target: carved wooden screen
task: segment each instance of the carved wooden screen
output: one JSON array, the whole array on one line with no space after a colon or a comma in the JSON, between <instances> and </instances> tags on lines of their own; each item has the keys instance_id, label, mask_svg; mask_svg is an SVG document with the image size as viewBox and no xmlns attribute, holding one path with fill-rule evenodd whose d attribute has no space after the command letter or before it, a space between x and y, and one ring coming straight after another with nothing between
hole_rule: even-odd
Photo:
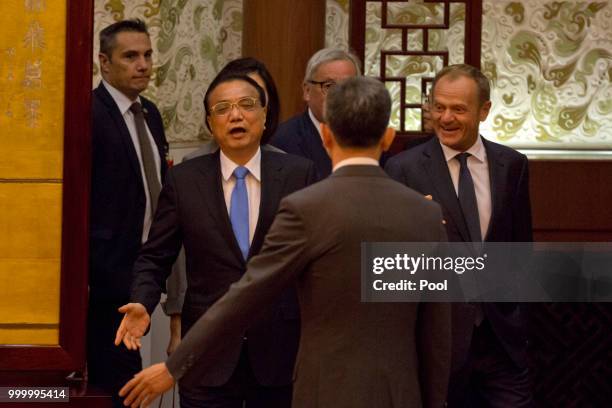
<instances>
[{"instance_id":1,"label":"carved wooden screen","mask_svg":"<svg viewBox=\"0 0 612 408\"><path fill-rule=\"evenodd\" d=\"M364 75L379 77L385 83L391 94L393 103L391 125L399 132L393 150L403 150L407 143L424 135L421 122L421 109L422 101L429 88L435 73L445 66L454 63L466 63L480 67L482 1L458 0L435 1L429 0L379 0L375 1L353 0L351 4L350 35L350 46L364 62Z\"/></svg>"}]
</instances>

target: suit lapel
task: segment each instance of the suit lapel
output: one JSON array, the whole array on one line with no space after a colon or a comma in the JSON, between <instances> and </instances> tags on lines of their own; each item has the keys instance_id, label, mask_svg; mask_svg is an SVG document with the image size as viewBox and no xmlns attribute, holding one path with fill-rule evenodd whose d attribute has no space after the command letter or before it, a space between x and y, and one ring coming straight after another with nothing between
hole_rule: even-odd
<instances>
[{"instance_id":1,"label":"suit lapel","mask_svg":"<svg viewBox=\"0 0 612 408\"><path fill-rule=\"evenodd\" d=\"M503 190L506 186L504 173L505 169L505 161L502 152L495 149L495 146L490 143L485 139L481 137L487 154L487 159L489 171L491 198L491 207L492 205L491 215L488 228L484 240L489 236L495 223L495 218L500 214L504 204L501 200L503 199Z\"/></svg>"},{"instance_id":2,"label":"suit lapel","mask_svg":"<svg viewBox=\"0 0 612 408\"><path fill-rule=\"evenodd\" d=\"M163 123L159 123L159 121L153 119L158 116L154 114L152 110L156 109L152 103L145 98L141 96L141 100L146 113L144 115L146 123L150 131L154 141L157 147L161 165L162 181L163 183L166 167L166 150L167 148L164 135L163 127Z\"/></svg>"},{"instance_id":3,"label":"suit lapel","mask_svg":"<svg viewBox=\"0 0 612 408\"><path fill-rule=\"evenodd\" d=\"M429 184L433 189L432 193L433 199L443 207L453 220L461 236L464 241L470 241L469 234L452 181L445 158L437 138L433 138L428 143L427 147L424 151L424 157L423 164L425 173L431 179Z\"/></svg>"},{"instance_id":4,"label":"suit lapel","mask_svg":"<svg viewBox=\"0 0 612 408\"><path fill-rule=\"evenodd\" d=\"M224 240L228 245L238 260L244 262L243 257L232 229L227 207L225 201L221 178L220 159L219 150L210 157L201 157L203 164L200 168L201 177L198 177L196 183L198 187L200 195L205 202L209 212L217 225L220 232Z\"/></svg>"},{"instance_id":5,"label":"suit lapel","mask_svg":"<svg viewBox=\"0 0 612 408\"><path fill-rule=\"evenodd\" d=\"M261 150L261 197L257 224L249 252L249 257L260 250L266 233L276 214L281 197L282 189L282 175L283 165L273 160L268 151Z\"/></svg>"},{"instance_id":6,"label":"suit lapel","mask_svg":"<svg viewBox=\"0 0 612 408\"><path fill-rule=\"evenodd\" d=\"M117 105L110 94L101 82L97 89L100 98L106 107L116 126L119 131L119 135L129 160L128 160L133 170L137 175L139 180L141 179L141 175L139 163L135 148L124 119Z\"/></svg>"}]
</instances>

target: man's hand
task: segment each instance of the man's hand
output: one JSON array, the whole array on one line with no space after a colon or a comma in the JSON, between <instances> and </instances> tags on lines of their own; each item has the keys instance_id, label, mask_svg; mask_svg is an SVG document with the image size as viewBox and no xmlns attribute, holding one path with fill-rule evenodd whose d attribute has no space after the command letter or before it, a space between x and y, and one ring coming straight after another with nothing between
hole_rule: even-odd
<instances>
[{"instance_id":1,"label":"man's hand","mask_svg":"<svg viewBox=\"0 0 612 408\"><path fill-rule=\"evenodd\" d=\"M171 355L176 349L179 345L181 341L181 314L172 314L170 317L170 338L169 343L167 349L167 356Z\"/></svg>"},{"instance_id":2,"label":"man's hand","mask_svg":"<svg viewBox=\"0 0 612 408\"><path fill-rule=\"evenodd\" d=\"M119 391L119 395L125 398L123 404L133 408L146 407L159 395L172 388L175 382L169 371L164 363L158 363L143 370L137 374Z\"/></svg>"},{"instance_id":3,"label":"man's hand","mask_svg":"<svg viewBox=\"0 0 612 408\"><path fill-rule=\"evenodd\" d=\"M122 341L129 350L136 350L141 347L141 343L140 339L144 334L150 323L150 317L143 305L139 303L129 303L117 309L119 312L125 314L121 323L117 331L114 343L118 346Z\"/></svg>"}]
</instances>

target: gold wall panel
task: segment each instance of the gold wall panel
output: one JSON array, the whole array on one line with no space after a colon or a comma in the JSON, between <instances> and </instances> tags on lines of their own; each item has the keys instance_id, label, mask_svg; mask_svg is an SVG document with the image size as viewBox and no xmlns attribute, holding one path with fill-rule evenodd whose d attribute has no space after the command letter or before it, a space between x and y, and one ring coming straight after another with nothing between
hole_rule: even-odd
<instances>
[{"instance_id":1,"label":"gold wall panel","mask_svg":"<svg viewBox=\"0 0 612 408\"><path fill-rule=\"evenodd\" d=\"M0 344L58 344L59 309L60 305L61 245L64 114L66 15L66 0L3 0L0 16L0 128L2 132L3 157L0 161L0 249Z\"/></svg>"},{"instance_id":2,"label":"gold wall panel","mask_svg":"<svg viewBox=\"0 0 612 408\"><path fill-rule=\"evenodd\" d=\"M3 157L0 161L0 178L47 178L58 179L62 178L64 95L66 0L2 0L2 11L0 15L0 127L2 134Z\"/></svg>"}]
</instances>

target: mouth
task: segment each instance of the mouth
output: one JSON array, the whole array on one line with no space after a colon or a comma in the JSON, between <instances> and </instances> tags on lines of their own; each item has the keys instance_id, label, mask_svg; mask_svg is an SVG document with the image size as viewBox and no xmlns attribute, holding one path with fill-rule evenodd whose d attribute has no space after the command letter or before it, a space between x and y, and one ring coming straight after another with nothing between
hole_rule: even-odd
<instances>
[{"instance_id":1,"label":"mouth","mask_svg":"<svg viewBox=\"0 0 612 408\"><path fill-rule=\"evenodd\" d=\"M247 132L245 128L241 127L235 127L231 129L230 128L229 134L233 136L241 136L245 134Z\"/></svg>"},{"instance_id":2,"label":"mouth","mask_svg":"<svg viewBox=\"0 0 612 408\"><path fill-rule=\"evenodd\" d=\"M452 134L457 132L461 130L461 129L459 126L455 125L449 125L443 126L442 124L439 128L441 132L448 134Z\"/></svg>"}]
</instances>

